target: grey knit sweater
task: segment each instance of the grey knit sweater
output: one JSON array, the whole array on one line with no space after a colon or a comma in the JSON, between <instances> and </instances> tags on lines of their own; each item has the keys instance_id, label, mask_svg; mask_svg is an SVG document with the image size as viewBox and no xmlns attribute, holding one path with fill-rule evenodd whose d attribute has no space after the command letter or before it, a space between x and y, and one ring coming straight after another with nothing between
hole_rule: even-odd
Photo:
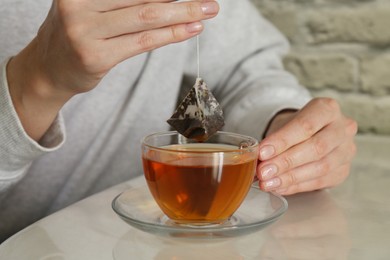
<instances>
[{"instance_id":1,"label":"grey knit sweater","mask_svg":"<svg viewBox=\"0 0 390 260\"><path fill-rule=\"evenodd\" d=\"M20 1L0 0L0 91L0 242L31 223L78 200L135 176L142 174L140 159L140 139L147 134L168 129L166 121L173 112L180 93L184 93L196 80L196 49L194 40L167 46L146 54L139 55L116 66L93 91L73 97L62 109L56 120L39 143L33 141L25 132L14 109L9 94L5 69L9 57L16 54L33 38L52 4L49 0ZM206 30L200 35L201 53L201 75L223 107L226 124L224 130L238 132L260 138L269 120L283 108L301 108L310 98L308 93L293 77L283 70L280 58L288 49L288 43L276 29L262 18L248 0L220 0L221 11L217 18L206 22Z\"/></svg>"}]
</instances>

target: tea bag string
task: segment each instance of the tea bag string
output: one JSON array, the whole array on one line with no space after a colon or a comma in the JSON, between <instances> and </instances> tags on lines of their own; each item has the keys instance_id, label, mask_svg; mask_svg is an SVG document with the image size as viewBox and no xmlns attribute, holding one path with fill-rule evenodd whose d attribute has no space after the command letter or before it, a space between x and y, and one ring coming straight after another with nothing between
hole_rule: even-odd
<instances>
[{"instance_id":1,"label":"tea bag string","mask_svg":"<svg viewBox=\"0 0 390 260\"><path fill-rule=\"evenodd\" d=\"M200 78L200 48L199 39L199 35L196 36L197 44L196 42L197 46L197 78Z\"/></svg>"}]
</instances>

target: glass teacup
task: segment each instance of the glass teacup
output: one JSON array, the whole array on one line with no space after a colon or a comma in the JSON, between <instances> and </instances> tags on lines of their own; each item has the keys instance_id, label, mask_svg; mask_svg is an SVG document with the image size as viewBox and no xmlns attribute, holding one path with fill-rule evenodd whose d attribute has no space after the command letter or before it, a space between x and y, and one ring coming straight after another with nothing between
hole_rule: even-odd
<instances>
[{"instance_id":1,"label":"glass teacup","mask_svg":"<svg viewBox=\"0 0 390 260\"><path fill-rule=\"evenodd\" d=\"M238 134L225 132L218 132L205 142L200 143L186 138L175 131L151 134L142 140L142 156L144 173L150 192L161 209L171 220L178 224L195 225L210 225L223 223L230 218L244 200L250 188L254 178L258 157L258 141L254 138Z\"/></svg>"}]
</instances>

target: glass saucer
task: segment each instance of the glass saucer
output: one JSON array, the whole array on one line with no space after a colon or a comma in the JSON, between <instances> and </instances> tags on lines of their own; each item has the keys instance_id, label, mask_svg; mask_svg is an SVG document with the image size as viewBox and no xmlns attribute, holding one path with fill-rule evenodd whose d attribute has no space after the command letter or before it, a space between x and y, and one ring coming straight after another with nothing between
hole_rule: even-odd
<instances>
[{"instance_id":1,"label":"glass saucer","mask_svg":"<svg viewBox=\"0 0 390 260\"><path fill-rule=\"evenodd\" d=\"M175 237L190 238L223 237L231 237L251 233L261 229L274 222L284 214L288 207L287 201L282 196L271 193L266 193L262 191L254 185L251 188L244 201L239 208L229 220L221 224L216 225L194 226L177 224L168 218L160 209L150 193L147 186L145 185L140 187L127 190L115 197L112 203L112 208L125 222L138 229L154 234Z\"/></svg>"}]
</instances>

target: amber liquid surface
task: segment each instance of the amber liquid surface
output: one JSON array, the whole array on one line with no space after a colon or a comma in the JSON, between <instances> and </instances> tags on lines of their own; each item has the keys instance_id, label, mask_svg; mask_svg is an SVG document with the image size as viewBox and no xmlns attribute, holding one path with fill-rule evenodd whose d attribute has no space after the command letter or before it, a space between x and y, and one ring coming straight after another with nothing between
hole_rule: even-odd
<instances>
[{"instance_id":1,"label":"amber liquid surface","mask_svg":"<svg viewBox=\"0 0 390 260\"><path fill-rule=\"evenodd\" d=\"M143 163L145 176L150 190L157 203L165 214L174 221L181 223L219 223L224 221L230 217L237 209L244 199L249 189L253 179L257 162L257 157L253 154L241 154L237 153L231 154L216 153L203 156L202 151L212 151L216 149L232 150L232 147L219 145L216 147L212 144L196 144L192 145L174 145L169 148L173 150L195 151L200 154L193 154L189 155L185 153L175 152L164 154L154 151L149 151L143 157Z\"/></svg>"}]
</instances>

